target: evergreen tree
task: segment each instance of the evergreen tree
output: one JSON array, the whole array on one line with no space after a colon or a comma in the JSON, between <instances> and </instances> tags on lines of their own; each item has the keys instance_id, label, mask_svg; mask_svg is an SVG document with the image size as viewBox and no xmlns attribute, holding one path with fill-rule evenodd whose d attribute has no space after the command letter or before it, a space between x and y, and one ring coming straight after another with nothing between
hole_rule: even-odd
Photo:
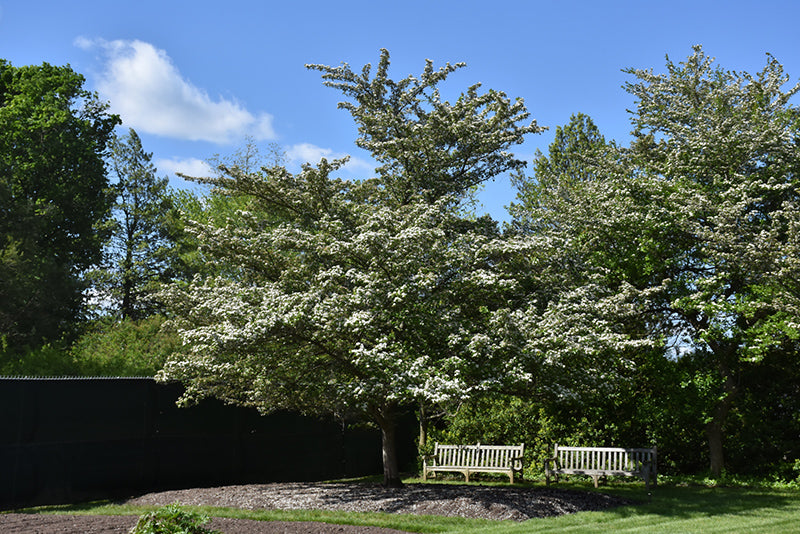
<instances>
[{"instance_id":1,"label":"evergreen tree","mask_svg":"<svg viewBox=\"0 0 800 534\"><path fill-rule=\"evenodd\" d=\"M170 224L175 215L167 177L157 178L156 169L152 162L152 154L144 151L141 140L132 128L125 137L113 137L110 147L110 170L116 181L111 185L118 198L113 207L112 236L108 246L107 268L105 272L97 273L101 296L111 300L114 311L124 318L139 319L157 312L159 307L153 296L160 284L169 280L171 276L171 250L174 245Z\"/></svg>"}]
</instances>

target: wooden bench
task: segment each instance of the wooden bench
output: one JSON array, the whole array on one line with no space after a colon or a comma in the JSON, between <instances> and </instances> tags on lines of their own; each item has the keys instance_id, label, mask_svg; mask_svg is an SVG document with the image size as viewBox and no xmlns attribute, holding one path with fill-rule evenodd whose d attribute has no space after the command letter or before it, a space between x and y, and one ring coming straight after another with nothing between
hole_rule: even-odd
<instances>
[{"instance_id":1,"label":"wooden bench","mask_svg":"<svg viewBox=\"0 0 800 534\"><path fill-rule=\"evenodd\" d=\"M429 474L436 476L436 472L462 472L469 483L470 474L478 472L495 473L504 473L508 475L511 483L514 483L514 474L518 473L522 479L524 444L518 445L483 445L479 443L474 445L447 445L436 443L434 454L425 456L423 464L423 480L427 480Z\"/></svg>"},{"instance_id":2,"label":"wooden bench","mask_svg":"<svg viewBox=\"0 0 800 534\"><path fill-rule=\"evenodd\" d=\"M566 447L556 444L554 457L545 461L545 474L548 485L551 475L558 481L558 475L580 474L592 476L596 488L600 476L635 476L643 479L648 490L652 480L653 486L657 484L657 448L617 448L595 447Z\"/></svg>"}]
</instances>

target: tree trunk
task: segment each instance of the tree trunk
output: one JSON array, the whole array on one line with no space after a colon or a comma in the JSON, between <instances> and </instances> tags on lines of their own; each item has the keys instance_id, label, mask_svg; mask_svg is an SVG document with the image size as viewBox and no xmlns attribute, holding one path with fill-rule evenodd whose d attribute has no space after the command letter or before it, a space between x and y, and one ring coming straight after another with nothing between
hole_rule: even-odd
<instances>
[{"instance_id":1,"label":"tree trunk","mask_svg":"<svg viewBox=\"0 0 800 534\"><path fill-rule=\"evenodd\" d=\"M126 243L126 253L122 265L122 297L120 309L121 313L123 319L129 318L133 318L133 291L134 287L133 274L133 239L129 232L128 239Z\"/></svg>"},{"instance_id":2,"label":"tree trunk","mask_svg":"<svg viewBox=\"0 0 800 534\"><path fill-rule=\"evenodd\" d=\"M715 415L715 419L706 425L706 434L708 442L710 459L710 469L712 477L719 478L724 468L724 453L723 442L722 421L717 419Z\"/></svg>"},{"instance_id":3,"label":"tree trunk","mask_svg":"<svg viewBox=\"0 0 800 534\"><path fill-rule=\"evenodd\" d=\"M427 425L428 427L427 411L423 402L420 402L419 409L419 428L418 451L419 455L424 453L427 442Z\"/></svg>"},{"instance_id":4,"label":"tree trunk","mask_svg":"<svg viewBox=\"0 0 800 534\"><path fill-rule=\"evenodd\" d=\"M712 477L720 477L725 467L724 450L724 436L723 431L725 423L739 389L732 371L726 360L722 359L718 366L721 375L723 379L722 386L723 394L714 409L711 421L706 426L705 431L709 448L710 470ZM736 354L732 349L731 353Z\"/></svg>"},{"instance_id":5,"label":"tree trunk","mask_svg":"<svg viewBox=\"0 0 800 534\"><path fill-rule=\"evenodd\" d=\"M397 456L396 437L396 419L393 405L378 409L375 415L376 421L381 429L382 443L382 454L384 473L384 480L383 485L388 488L398 488L403 486L399 471Z\"/></svg>"}]
</instances>

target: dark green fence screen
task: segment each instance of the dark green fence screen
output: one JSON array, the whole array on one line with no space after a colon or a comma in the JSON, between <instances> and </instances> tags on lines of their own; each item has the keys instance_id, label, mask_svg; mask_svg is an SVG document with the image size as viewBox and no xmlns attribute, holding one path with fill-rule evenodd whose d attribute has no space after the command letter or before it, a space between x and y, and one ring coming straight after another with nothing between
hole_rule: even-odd
<instances>
[{"instance_id":1,"label":"dark green fence screen","mask_svg":"<svg viewBox=\"0 0 800 534\"><path fill-rule=\"evenodd\" d=\"M382 473L380 434L376 429L347 426L338 421L282 412L262 417L256 410L226 405L211 399L189 408L178 408L175 403L183 388L178 385L164 385L145 378L28 379L0 378L0 506L5 509L36 504L52 504L121 496L158 489L247 483L322 480ZM401 465L410 465L414 460L412 419L399 430Z\"/></svg>"}]
</instances>

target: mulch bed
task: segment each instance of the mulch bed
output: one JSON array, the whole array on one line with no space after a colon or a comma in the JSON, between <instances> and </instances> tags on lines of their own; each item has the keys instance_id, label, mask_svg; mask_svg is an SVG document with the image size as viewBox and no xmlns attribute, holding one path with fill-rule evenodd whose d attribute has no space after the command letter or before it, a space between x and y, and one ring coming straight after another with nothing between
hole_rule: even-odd
<instances>
[{"instance_id":1,"label":"mulch bed","mask_svg":"<svg viewBox=\"0 0 800 534\"><path fill-rule=\"evenodd\" d=\"M399 489L388 489L376 484L354 484L281 483L224 486L155 492L122 500L120 504L150 505L161 506L177 502L186 505L228 507L253 510L296 510L301 509L418 514L519 521L585 511L606 509L629 504L626 500L599 493L536 487L530 488L498 486L423 484L409 484ZM0 514L0 531L4 533L125 533L137 522L134 516L88 516ZM208 526L227 534L254 534L338 532L348 534L386 534L399 531L384 528L327 524L315 522L266 522L221 518L214 518Z\"/></svg>"}]
</instances>

